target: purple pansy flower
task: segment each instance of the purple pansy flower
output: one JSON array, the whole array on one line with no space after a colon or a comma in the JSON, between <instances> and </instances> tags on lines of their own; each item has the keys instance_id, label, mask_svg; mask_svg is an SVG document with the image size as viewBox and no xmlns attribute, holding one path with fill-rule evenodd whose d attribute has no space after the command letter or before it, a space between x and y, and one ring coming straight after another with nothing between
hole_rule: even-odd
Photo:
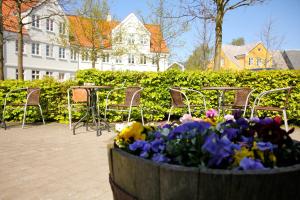
<instances>
[{"instance_id":1,"label":"purple pansy flower","mask_svg":"<svg viewBox=\"0 0 300 200\"><path fill-rule=\"evenodd\" d=\"M170 159L165 156L164 155L159 153L155 153L152 158L153 161L159 163L166 163L170 161Z\"/></svg>"},{"instance_id":2,"label":"purple pansy flower","mask_svg":"<svg viewBox=\"0 0 300 200\"><path fill-rule=\"evenodd\" d=\"M262 163L258 160L254 160L250 158L246 157L244 158L240 161L240 168L244 170L254 170L265 169L265 168Z\"/></svg>"},{"instance_id":3,"label":"purple pansy flower","mask_svg":"<svg viewBox=\"0 0 300 200\"><path fill-rule=\"evenodd\" d=\"M257 142L257 146L259 150L263 151L268 150L272 151L273 150L273 146L272 143L268 142Z\"/></svg>"}]
</instances>

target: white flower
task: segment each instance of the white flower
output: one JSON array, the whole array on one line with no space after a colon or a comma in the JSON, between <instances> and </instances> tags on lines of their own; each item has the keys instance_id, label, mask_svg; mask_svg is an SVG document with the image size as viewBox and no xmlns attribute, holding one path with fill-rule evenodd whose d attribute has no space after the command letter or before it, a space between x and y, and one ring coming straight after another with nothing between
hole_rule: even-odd
<instances>
[{"instance_id":1,"label":"white flower","mask_svg":"<svg viewBox=\"0 0 300 200\"><path fill-rule=\"evenodd\" d=\"M228 121L230 120L235 121L234 116L229 114L228 114L224 116L224 118L227 122Z\"/></svg>"},{"instance_id":2,"label":"white flower","mask_svg":"<svg viewBox=\"0 0 300 200\"><path fill-rule=\"evenodd\" d=\"M115 125L115 129L117 132L121 132L127 125L127 123L118 123L116 124Z\"/></svg>"},{"instance_id":3,"label":"white flower","mask_svg":"<svg viewBox=\"0 0 300 200\"><path fill-rule=\"evenodd\" d=\"M193 119L191 115L189 114L184 114L183 117L180 118L180 122L183 123L189 122L193 121Z\"/></svg>"}]
</instances>

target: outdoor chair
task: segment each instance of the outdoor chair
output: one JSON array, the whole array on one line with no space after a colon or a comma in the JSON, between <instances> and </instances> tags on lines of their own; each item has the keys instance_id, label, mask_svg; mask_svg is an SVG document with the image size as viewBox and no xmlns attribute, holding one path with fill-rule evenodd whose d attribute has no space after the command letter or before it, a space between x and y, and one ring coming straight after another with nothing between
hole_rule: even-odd
<instances>
[{"instance_id":1,"label":"outdoor chair","mask_svg":"<svg viewBox=\"0 0 300 200\"><path fill-rule=\"evenodd\" d=\"M68 96L68 106L69 122L69 126L71 130L72 128L72 108L74 108L76 106L83 106L86 108L88 105L88 99L89 95L88 94L88 90L80 88L70 88L67 90Z\"/></svg>"},{"instance_id":2,"label":"outdoor chair","mask_svg":"<svg viewBox=\"0 0 300 200\"><path fill-rule=\"evenodd\" d=\"M141 114L142 122L144 125L143 110L140 102L141 92L143 89L143 88L136 86L131 86L129 87L125 87L117 88L112 90L107 94L105 110L104 120L107 121L107 112L110 111L115 111L128 112L128 120L126 121L130 122L130 119L133 106L134 107L139 107L140 109ZM118 104L110 104L112 95L117 92L124 91L125 89L125 98L124 103Z\"/></svg>"},{"instance_id":3,"label":"outdoor chair","mask_svg":"<svg viewBox=\"0 0 300 200\"><path fill-rule=\"evenodd\" d=\"M287 117L286 110L288 106L288 102L290 95L291 91L293 87L287 87L285 88L280 88L267 91L265 91L259 94L255 100L254 103L251 113L251 118L253 118L255 114L256 116L258 110L281 112L283 113L284 122L285 126L285 130L288 131L288 121ZM279 93L280 95L280 92L285 93L285 98L283 103L282 101L283 106L279 106L269 105L271 106L265 105L261 106L260 103L261 103L264 96L276 93Z\"/></svg>"},{"instance_id":4,"label":"outdoor chair","mask_svg":"<svg viewBox=\"0 0 300 200\"><path fill-rule=\"evenodd\" d=\"M42 110L40 103L40 88L19 88L21 89L12 90L7 93L5 97L3 110L3 114L2 117L4 122L5 113L7 110L8 109L7 106L18 107L24 107L24 113L23 117L22 128L24 128L26 117L27 111L27 107L30 106L34 106L39 107L41 117L44 125L45 123L43 115ZM18 99L14 101L11 100L13 95L21 95L19 94L23 92L21 91L26 91L26 95L25 99L22 100Z\"/></svg>"},{"instance_id":5,"label":"outdoor chair","mask_svg":"<svg viewBox=\"0 0 300 200\"><path fill-rule=\"evenodd\" d=\"M173 87L174 88L169 88L169 91L171 96L172 104L170 110L169 109L168 121L169 123L170 119L171 113L174 108L187 108L189 114L191 115L191 108L195 109L194 110L198 107L202 107L205 112L206 108L206 103L205 96L200 92L196 90L187 88ZM185 92L186 91L188 91L197 93L201 95L202 96L203 104L204 105L198 105L190 104L190 101L188 97Z\"/></svg>"},{"instance_id":6,"label":"outdoor chair","mask_svg":"<svg viewBox=\"0 0 300 200\"><path fill-rule=\"evenodd\" d=\"M251 88L242 88L238 90L235 90L233 103L226 104L228 103L224 103L224 99L223 100L223 104L222 106L224 110L238 111L237 110L243 111L243 117L244 115L245 117L248 106L251 110L251 107L249 103L251 95L255 90L256 89L252 90ZM225 98L226 91L228 91L227 89L224 93L223 99L224 97Z\"/></svg>"}]
</instances>

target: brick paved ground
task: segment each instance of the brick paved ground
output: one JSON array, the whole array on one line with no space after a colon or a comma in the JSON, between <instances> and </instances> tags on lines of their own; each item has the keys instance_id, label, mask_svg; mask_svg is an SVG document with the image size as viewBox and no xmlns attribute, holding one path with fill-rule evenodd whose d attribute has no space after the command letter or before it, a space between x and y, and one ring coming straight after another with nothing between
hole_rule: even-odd
<instances>
[{"instance_id":1,"label":"brick paved ground","mask_svg":"<svg viewBox=\"0 0 300 200\"><path fill-rule=\"evenodd\" d=\"M30 126L23 129L19 127L12 127L5 131L0 128L0 200L25 200L30 199L77 200L75 199L86 200L94 199L103 200L113 200L108 180L108 165L106 149L106 145L112 140L113 134L107 132L98 138L95 132L83 132L74 136L66 125L53 123L48 125Z\"/></svg>"},{"instance_id":2,"label":"brick paved ground","mask_svg":"<svg viewBox=\"0 0 300 200\"><path fill-rule=\"evenodd\" d=\"M24 129L18 127L12 127L5 131L0 128L0 200L25 200L29 199L54 200L91 200L95 199L102 200L112 200L112 195L108 181L108 166L106 149L106 145L114 138L112 133L105 133L97 138L95 132L82 132L74 137L66 125L52 123L52 124L33 126L29 126ZM300 141L300 128L297 128L296 132L292 135Z\"/></svg>"}]
</instances>

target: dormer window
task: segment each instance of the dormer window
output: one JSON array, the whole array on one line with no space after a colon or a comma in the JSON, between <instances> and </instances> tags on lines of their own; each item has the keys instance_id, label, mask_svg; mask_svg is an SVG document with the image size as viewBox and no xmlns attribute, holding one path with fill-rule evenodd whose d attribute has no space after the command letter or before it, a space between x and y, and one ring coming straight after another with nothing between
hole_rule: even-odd
<instances>
[{"instance_id":1,"label":"dormer window","mask_svg":"<svg viewBox=\"0 0 300 200\"><path fill-rule=\"evenodd\" d=\"M40 26L40 17L36 15L32 15L31 19L32 19L31 25L33 26L31 27L39 28Z\"/></svg>"},{"instance_id":2,"label":"dormer window","mask_svg":"<svg viewBox=\"0 0 300 200\"><path fill-rule=\"evenodd\" d=\"M134 44L135 42L134 34L129 34L128 43L129 44Z\"/></svg>"}]
</instances>

